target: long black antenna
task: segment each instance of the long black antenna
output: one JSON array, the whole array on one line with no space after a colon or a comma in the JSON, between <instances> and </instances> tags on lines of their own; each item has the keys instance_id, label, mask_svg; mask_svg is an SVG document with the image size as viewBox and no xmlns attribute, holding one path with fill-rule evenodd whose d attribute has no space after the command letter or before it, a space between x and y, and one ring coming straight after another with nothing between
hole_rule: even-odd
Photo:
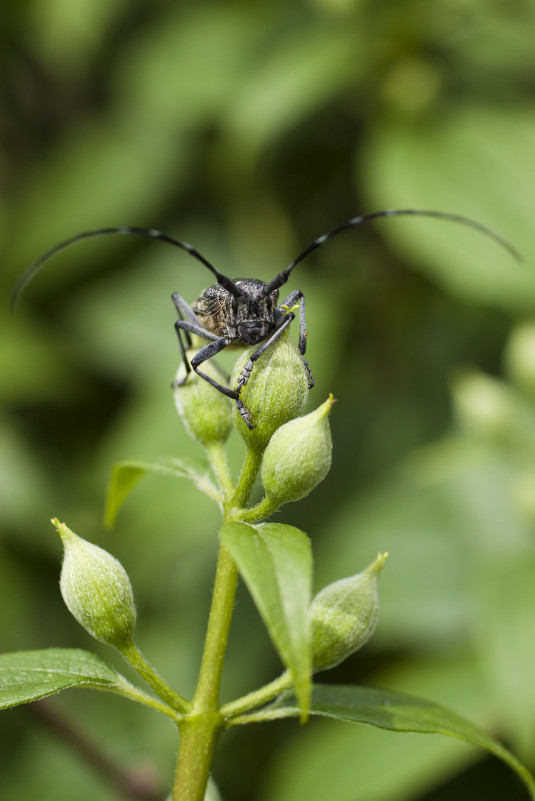
<instances>
[{"instance_id":1,"label":"long black antenna","mask_svg":"<svg viewBox=\"0 0 535 801\"><path fill-rule=\"evenodd\" d=\"M273 279L266 287L264 291L266 295L277 289L288 280L290 274L294 268L298 264L312 252L330 239L348 229L375 219L384 217L407 216L419 216L436 218L470 227L482 233L495 241L504 248L519 262L523 261L522 257L518 251L504 238L491 229L469 218L463 216L430 210L421 210L409 209L397 210L383 210L352 218L314 240L308 247L293 260L287 268Z\"/></svg>"},{"instance_id":2,"label":"long black antenna","mask_svg":"<svg viewBox=\"0 0 535 801\"><path fill-rule=\"evenodd\" d=\"M120 227L106 228L80 233L56 245L47 251L30 266L23 274L18 281L11 297L10 307L14 309L22 293L29 282L47 261L58 252L83 239L104 235L115 234L134 234L144 236L168 243L185 251L198 260L213 273L219 284L229 291L234 297L238 297L242 294L236 284L226 276L222 274L204 257L192 246L157 230L124 226Z\"/></svg>"}]
</instances>

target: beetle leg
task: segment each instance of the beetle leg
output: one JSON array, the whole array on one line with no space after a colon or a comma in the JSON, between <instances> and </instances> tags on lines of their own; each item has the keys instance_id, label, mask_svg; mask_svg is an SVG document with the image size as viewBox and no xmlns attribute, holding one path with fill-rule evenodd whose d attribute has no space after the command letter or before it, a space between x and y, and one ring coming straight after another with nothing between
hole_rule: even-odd
<instances>
[{"instance_id":1,"label":"beetle leg","mask_svg":"<svg viewBox=\"0 0 535 801\"><path fill-rule=\"evenodd\" d=\"M186 302L184 298L177 293L173 293L171 296L172 299L180 319L187 320L195 324L198 324L198 321L194 312L190 305Z\"/></svg>"},{"instance_id":2,"label":"beetle leg","mask_svg":"<svg viewBox=\"0 0 535 801\"><path fill-rule=\"evenodd\" d=\"M239 397L239 390L233 390L222 385L205 373L198 369L201 364L221 352L232 341L227 337L218 337L205 329L196 322L182 319L175 322L175 326L184 363L187 372L185 378L180 382L173 382L174 388L184 383L192 369L212 386L226 396L236 401L237 408L249 429L256 428L252 423L252 417ZM181 331L189 332L205 338L213 340L194 355L191 361L191 367L187 358L186 351L181 336ZM179 313L186 313L184 306L187 305L180 296L174 294L173 299ZM179 305L180 300L184 305Z\"/></svg>"},{"instance_id":3,"label":"beetle leg","mask_svg":"<svg viewBox=\"0 0 535 801\"><path fill-rule=\"evenodd\" d=\"M290 324L295 318L295 313L291 312L282 317L278 327L272 335L262 343L260 347L254 352L246 363L238 379L237 387L235 391L239 395L242 389L246 385L257 360L266 350L271 345L279 338L282 333Z\"/></svg>"},{"instance_id":4,"label":"beetle leg","mask_svg":"<svg viewBox=\"0 0 535 801\"><path fill-rule=\"evenodd\" d=\"M173 387L185 382L191 370L189 362L187 358L186 351L191 348L192 342L188 329L178 324L187 321L193 324L197 324L195 314L187 302L177 293L173 293L171 297L178 315L179 319L175 325L178 341L186 374L183 380L179 382L175 380L172 385Z\"/></svg>"},{"instance_id":5,"label":"beetle leg","mask_svg":"<svg viewBox=\"0 0 535 801\"><path fill-rule=\"evenodd\" d=\"M188 376L191 371L191 367L187 357L187 350L191 345L190 332L205 339L217 340L218 338L213 334L205 329L197 323L191 322L187 320L180 319L175 322L175 328L181 353L182 359L186 372L185 377L179 381L175 380L172 384L172 388L181 385L187 380ZM182 336L186 337L186 343L185 345Z\"/></svg>"},{"instance_id":6,"label":"beetle leg","mask_svg":"<svg viewBox=\"0 0 535 801\"><path fill-rule=\"evenodd\" d=\"M286 308L286 315L299 301L299 340L298 344L301 355L304 355L306 351L306 345L307 335L305 309L305 298L301 290L295 290L287 296L278 308L283 313Z\"/></svg>"},{"instance_id":7,"label":"beetle leg","mask_svg":"<svg viewBox=\"0 0 535 801\"><path fill-rule=\"evenodd\" d=\"M295 305L299 300L299 350L302 356L307 374L308 385L309 389L313 387L315 383L308 363L304 357L306 350L307 335L305 311L305 298L303 294L300 290L295 290L279 305L279 310L284 313L285 308L287 314Z\"/></svg>"},{"instance_id":8,"label":"beetle leg","mask_svg":"<svg viewBox=\"0 0 535 801\"><path fill-rule=\"evenodd\" d=\"M193 357L191 364L196 373L210 383L216 389L228 397L236 401L236 406L238 411L249 429L251 430L256 427L252 422L252 417L248 410L243 403L239 396L241 390L241 386L235 390L223 386L209 376L198 369L199 364L216 355L228 345L232 340L226 337L222 337L210 343L206 346Z\"/></svg>"},{"instance_id":9,"label":"beetle leg","mask_svg":"<svg viewBox=\"0 0 535 801\"><path fill-rule=\"evenodd\" d=\"M195 354L191 361L191 366L195 372L220 392L230 398L236 400L238 396L237 392L220 384L214 379L198 369L199 365L221 352L226 346L230 344L232 340L227 337L220 337L210 334L210 338L214 340L208 344Z\"/></svg>"}]
</instances>

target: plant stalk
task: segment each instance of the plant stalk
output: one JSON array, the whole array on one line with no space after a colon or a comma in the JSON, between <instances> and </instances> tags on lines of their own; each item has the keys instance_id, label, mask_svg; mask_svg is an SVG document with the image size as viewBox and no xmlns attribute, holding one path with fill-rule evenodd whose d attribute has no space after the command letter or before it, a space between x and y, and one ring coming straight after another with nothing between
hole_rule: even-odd
<instances>
[{"instance_id":1,"label":"plant stalk","mask_svg":"<svg viewBox=\"0 0 535 801\"><path fill-rule=\"evenodd\" d=\"M198 682L190 713L184 717L180 725L181 739L172 797L173 801L203 801L213 756L223 725L223 719L219 711L219 698L221 679L238 579L238 571L226 547L220 546L214 587L205 643Z\"/></svg>"},{"instance_id":2,"label":"plant stalk","mask_svg":"<svg viewBox=\"0 0 535 801\"><path fill-rule=\"evenodd\" d=\"M203 801L215 750L224 725L224 719L220 711L220 685L238 581L238 570L227 548L220 544L211 605L204 648L197 686L189 711L180 722L180 743L172 795L172 801ZM262 454L248 448L236 486L232 486L227 460L222 448L212 447L209 453L213 470L225 495L224 512L224 524L235 519L236 508L246 506L261 464Z\"/></svg>"}]
</instances>

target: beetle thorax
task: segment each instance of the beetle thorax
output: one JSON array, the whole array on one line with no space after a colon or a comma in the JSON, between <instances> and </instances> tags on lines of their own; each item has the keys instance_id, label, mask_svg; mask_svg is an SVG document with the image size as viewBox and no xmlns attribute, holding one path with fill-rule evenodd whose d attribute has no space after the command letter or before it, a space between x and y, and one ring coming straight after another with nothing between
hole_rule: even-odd
<instances>
[{"instance_id":1,"label":"beetle thorax","mask_svg":"<svg viewBox=\"0 0 535 801\"><path fill-rule=\"evenodd\" d=\"M236 297L219 284L214 284L202 292L192 305L193 310L204 327L218 336L225 336L234 341L252 345L260 342L266 338L274 328L279 294L277 289L265 296L266 283L255 279L233 279L241 294Z\"/></svg>"}]
</instances>

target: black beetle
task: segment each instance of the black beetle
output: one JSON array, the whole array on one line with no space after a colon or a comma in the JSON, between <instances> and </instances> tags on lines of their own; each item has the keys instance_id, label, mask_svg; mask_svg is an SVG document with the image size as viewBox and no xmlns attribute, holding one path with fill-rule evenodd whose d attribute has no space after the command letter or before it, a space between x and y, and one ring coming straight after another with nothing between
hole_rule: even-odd
<instances>
[{"instance_id":1,"label":"black beetle","mask_svg":"<svg viewBox=\"0 0 535 801\"><path fill-rule=\"evenodd\" d=\"M348 229L377 218L400 216L419 216L436 218L469 226L492 238L504 247L520 262L520 255L504 238L485 226L463 216L430 210L400 209L380 211L352 218L317 238L291 262L289 266L268 283L255 279L231 279L221 273L192 246L157 230L124 226L82 232L58 244L43 254L21 277L14 290L11 305L14 306L27 283L47 260L59 251L82 239L109 234L135 234L153 238L183 249L199 261L213 273L218 281L203 291L190 306L177 292L171 296L179 316L175 326L186 371L185 382L192 369L220 392L236 401L237 407L249 429L255 428L251 416L240 398L241 390L246 384L256 361L278 338L296 316L294 309L299 309L299 350L303 358L306 350L305 298L301 290L294 290L279 304L279 289L288 279L294 267L312 252L333 237ZM229 346L244 346L259 345L245 365L235 389L225 387L199 369L200 365ZM186 351L190 343L190 333L210 341L188 362ZM307 362L303 359L310 386L314 383Z\"/></svg>"}]
</instances>

